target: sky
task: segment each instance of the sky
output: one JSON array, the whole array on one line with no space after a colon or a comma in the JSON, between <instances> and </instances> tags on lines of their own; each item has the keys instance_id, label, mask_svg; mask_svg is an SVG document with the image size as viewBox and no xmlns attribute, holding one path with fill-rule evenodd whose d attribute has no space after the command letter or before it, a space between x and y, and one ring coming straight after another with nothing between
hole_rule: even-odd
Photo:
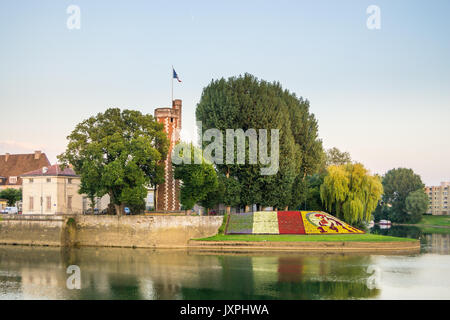
<instances>
[{"instance_id":1,"label":"sky","mask_svg":"<svg viewBox=\"0 0 450 320\"><path fill-rule=\"evenodd\" d=\"M373 173L384 174L392 168L407 167L419 174L426 185L437 185L442 181L450 181L450 0L416 1L411 0L271 1L176 1L0 0L0 154L45 151L53 164L58 154L64 152L67 142L66 138L79 122L111 107L134 109L153 114L156 107L170 107L172 64L183 82L174 84L174 97L183 100L183 140L195 138L195 110L203 89L211 80L250 73L261 79L280 82L283 87L309 100L319 124L319 133L325 148L335 147L349 152L354 160L361 162ZM366 11L371 4L380 7L380 29L369 29L366 22L370 16ZM74 14L66 11L71 4L80 8L80 29L68 29L67 22Z\"/></svg>"}]
</instances>

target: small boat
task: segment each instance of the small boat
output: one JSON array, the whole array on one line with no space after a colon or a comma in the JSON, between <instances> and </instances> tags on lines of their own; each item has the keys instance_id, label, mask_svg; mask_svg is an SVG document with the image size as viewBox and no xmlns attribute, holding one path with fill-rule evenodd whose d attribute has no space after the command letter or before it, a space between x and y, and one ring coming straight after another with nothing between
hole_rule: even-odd
<instances>
[{"instance_id":1,"label":"small boat","mask_svg":"<svg viewBox=\"0 0 450 320\"><path fill-rule=\"evenodd\" d=\"M379 223L379 225L391 225L391 221L389 220L380 220Z\"/></svg>"}]
</instances>

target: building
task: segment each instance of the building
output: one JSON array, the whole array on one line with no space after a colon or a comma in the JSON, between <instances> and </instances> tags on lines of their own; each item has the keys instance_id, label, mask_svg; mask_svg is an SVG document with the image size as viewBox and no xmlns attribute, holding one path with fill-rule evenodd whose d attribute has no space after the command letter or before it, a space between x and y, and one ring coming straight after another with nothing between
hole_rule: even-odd
<instances>
[{"instance_id":1,"label":"building","mask_svg":"<svg viewBox=\"0 0 450 320\"><path fill-rule=\"evenodd\" d=\"M94 209L99 211L99 213L103 213L107 212L108 209L110 204L110 198L109 194L107 194L102 197L97 197L95 198ZM85 195L83 195L83 213L85 213L89 212L92 208L91 204L91 200Z\"/></svg>"},{"instance_id":2,"label":"building","mask_svg":"<svg viewBox=\"0 0 450 320\"><path fill-rule=\"evenodd\" d=\"M11 188L18 189L22 187L22 180L20 176L27 172L39 169L43 167L49 167L50 163L45 153L43 153L40 151L35 151L35 153L29 154L11 154L7 153L4 155L0 155L0 190Z\"/></svg>"},{"instance_id":3,"label":"building","mask_svg":"<svg viewBox=\"0 0 450 320\"><path fill-rule=\"evenodd\" d=\"M80 177L70 168L61 169L58 165L49 166L20 175L23 182L23 199L22 210L23 214L75 214L82 213L83 205L83 197L78 193L81 181Z\"/></svg>"},{"instance_id":4,"label":"building","mask_svg":"<svg viewBox=\"0 0 450 320\"><path fill-rule=\"evenodd\" d=\"M165 175L165 182L162 184L157 186L156 195L156 211L179 211L181 208L179 198L180 181L174 179L171 154L174 146L180 139L180 132L182 125L182 101L177 99L173 101L172 108L159 108L155 110L155 117L157 121L164 124L165 131L167 134L170 142L168 155L164 163Z\"/></svg>"},{"instance_id":5,"label":"building","mask_svg":"<svg viewBox=\"0 0 450 320\"><path fill-rule=\"evenodd\" d=\"M429 206L426 214L439 215L450 215L449 197L450 187L450 182L441 182L440 186L425 187L425 191L429 198Z\"/></svg>"}]
</instances>

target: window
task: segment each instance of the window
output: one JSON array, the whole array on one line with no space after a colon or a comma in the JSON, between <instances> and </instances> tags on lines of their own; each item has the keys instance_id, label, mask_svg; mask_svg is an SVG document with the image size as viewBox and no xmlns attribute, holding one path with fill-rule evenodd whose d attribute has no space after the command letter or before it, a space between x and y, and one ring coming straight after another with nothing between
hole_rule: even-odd
<instances>
[{"instance_id":1,"label":"window","mask_svg":"<svg viewBox=\"0 0 450 320\"><path fill-rule=\"evenodd\" d=\"M47 196L46 201L47 202L46 205L47 203L46 207L47 211L51 211L51 196Z\"/></svg>"},{"instance_id":2,"label":"window","mask_svg":"<svg viewBox=\"0 0 450 320\"><path fill-rule=\"evenodd\" d=\"M12 184L16 184L17 182L17 177L13 176L12 175L9 179L9 183Z\"/></svg>"},{"instance_id":3,"label":"window","mask_svg":"<svg viewBox=\"0 0 450 320\"><path fill-rule=\"evenodd\" d=\"M51 178L48 178L46 179L47 183L51 183Z\"/></svg>"},{"instance_id":4,"label":"window","mask_svg":"<svg viewBox=\"0 0 450 320\"><path fill-rule=\"evenodd\" d=\"M32 210L30 211L34 210L34 199L33 197L29 197L29 210Z\"/></svg>"},{"instance_id":5,"label":"window","mask_svg":"<svg viewBox=\"0 0 450 320\"><path fill-rule=\"evenodd\" d=\"M33 183L34 181L34 179L29 179L29 183Z\"/></svg>"},{"instance_id":6,"label":"window","mask_svg":"<svg viewBox=\"0 0 450 320\"><path fill-rule=\"evenodd\" d=\"M72 196L68 196L67 208L70 209L72 209Z\"/></svg>"},{"instance_id":7,"label":"window","mask_svg":"<svg viewBox=\"0 0 450 320\"><path fill-rule=\"evenodd\" d=\"M68 180L68 184L72 184L72 179L69 178Z\"/></svg>"}]
</instances>

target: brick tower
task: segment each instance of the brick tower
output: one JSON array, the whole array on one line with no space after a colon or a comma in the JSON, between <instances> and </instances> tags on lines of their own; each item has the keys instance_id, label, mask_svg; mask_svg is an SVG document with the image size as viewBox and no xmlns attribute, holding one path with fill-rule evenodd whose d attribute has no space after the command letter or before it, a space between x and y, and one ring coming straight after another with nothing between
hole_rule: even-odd
<instances>
[{"instance_id":1,"label":"brick tower","mask_svg":"<svg viewBox=\"0 0 450 320\"><path fill-rule=\"evenodd\" d=\"M180 133L182 122L182 100L177 99L172 102L172 108L157 108L155 111L155 117L157 121L164 124L165 131L167 134L170 142L168 155L164 163L165 165L165 182L157 187L156 194L156 211L177 211L181 210L179 195L180 184L179 180L175 180L174 177L172 167L172 158L171 156L173 148L180 139Z\"/></svg>"}]
</instances>

